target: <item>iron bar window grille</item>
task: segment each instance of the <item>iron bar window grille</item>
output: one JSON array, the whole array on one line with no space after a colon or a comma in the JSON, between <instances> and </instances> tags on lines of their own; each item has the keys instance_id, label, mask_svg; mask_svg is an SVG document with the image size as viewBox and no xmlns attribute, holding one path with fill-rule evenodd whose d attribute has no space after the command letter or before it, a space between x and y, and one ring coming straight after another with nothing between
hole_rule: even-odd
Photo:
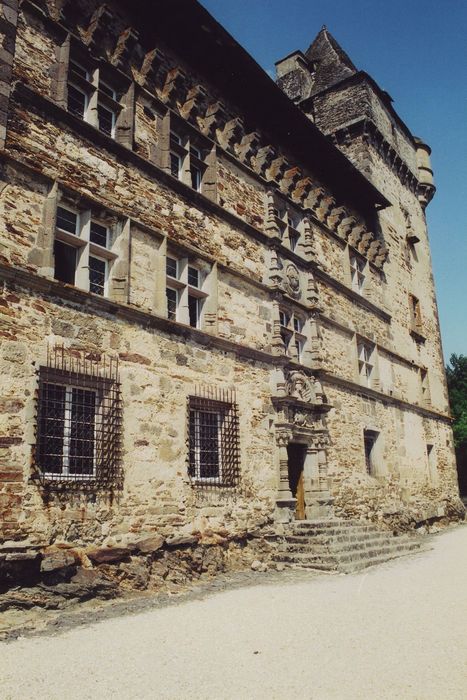
<instances>
[{"instance_id":1,"label":"iron bar window grille","mask_svg":"<svg viewBox=\"0 0 467 700\"><path fill-rule=\"evenodd\" d=\"M239 430L238 407L234 392L220 389L198 389L195 396L188 396L188 432L189 452L188 473L193 485L204 487L236 487L239 483L240 477Z\"/></svg>"},{"instance_id":2,"label":"iron bar window grille","mask_svg":"<svg viewBox=\"0 0 467 700\"><path fill-rule=\"evenodd\" d=\"M48 349L46 366L40 367L37 412L35 463L38 479L49 486L110 489L121 488L123 479L121 464L121 439L122 409L118 367L118 360L83 353L73 354L61 347Z\"/></svg>"}]
</instances>

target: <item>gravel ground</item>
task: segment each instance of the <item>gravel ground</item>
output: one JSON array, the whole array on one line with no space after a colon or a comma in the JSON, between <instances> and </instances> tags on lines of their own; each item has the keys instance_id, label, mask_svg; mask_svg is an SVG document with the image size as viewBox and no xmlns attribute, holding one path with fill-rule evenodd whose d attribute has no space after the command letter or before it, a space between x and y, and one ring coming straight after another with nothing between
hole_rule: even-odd
<instances>
[{"instance_id":1,"label":"gravel ground","mask_svg":"<svg viewBox=\"0 0 467 700\"><path fill-rule=\"evenodd\" d=\"M46 635L0 644L0 700L147 699L265 699L350 700L354 699L465 700L467 696L467 649L466 626L467 600L467 526L463 525L432 538L433 550L396 560L363 573L345 576L293 577L287 575L283 583L274 582L215 593L210 596L76 628L54 636Z\"/></svg>"}]
</instances>

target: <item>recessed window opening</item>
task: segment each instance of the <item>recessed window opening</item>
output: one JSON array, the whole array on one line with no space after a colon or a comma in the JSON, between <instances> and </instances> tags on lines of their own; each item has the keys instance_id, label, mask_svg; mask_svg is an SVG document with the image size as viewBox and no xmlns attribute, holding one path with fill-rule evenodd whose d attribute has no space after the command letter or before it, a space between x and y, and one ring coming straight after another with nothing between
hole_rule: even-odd
<instances>
[{"instance_id":1,"label":"recessed window opening","mask_svg":"<svg viewBox=\"0 0 467 700\"><path fill-rule=\"evenodd\" d=\"M374 368L373 356L374 348L373 346L364 342L360 342L358 345L358 354L359 374L361 382L366 386L371 388Z\"/></svg>"},{"instance_id":2,"label":"recessed window opening","mask_svg":"<svg viewBox=\"0 0 467 700\"><path fill-rule=\"evenodd\" d=\"M364 430L364 442L365 460L366 470L369 475L374 476L376 473L376 446L379 434L375 431L371 430Z\"/></svg>"},{"instance_id":3,"label":"recessed window opening","mask_svg":"<svg viewBox=\"0 0 467 700\"><path fill-rule=\"evenodd\" d=\"M362 293L364 288L365 282L365 268L366 264L364 260L359 258L354 255L350 255L351 281L352 289L356 292L360 294Z\"/></svg>"},{"instance_id":4,"label":"recessed window opening","mask_svg":"<svg viewBox=\"0 0 467 700\"><path fill-rule=\"evenodd\" d=\"M59 281L73 285L75 285L75 277L77 257L77 249L62 242L57 239L54 243L54 250L55 268L54 277Z\"/></svg>"},{"instance_id":5,"label":"recessed window opening","mask_svg":"<svg viewBox=\"0 0 467 700\"><path fill-rule=\"evenodd\" d=\"M232 487L236 486L239 480L239 436L238 409L233 392L225 392L221 390L213 393L217 398L209 398L205 396L190 396L188 402L188 430L189 440L188 473L194 486L219 486Z\"/></svg>"}]
</instances>

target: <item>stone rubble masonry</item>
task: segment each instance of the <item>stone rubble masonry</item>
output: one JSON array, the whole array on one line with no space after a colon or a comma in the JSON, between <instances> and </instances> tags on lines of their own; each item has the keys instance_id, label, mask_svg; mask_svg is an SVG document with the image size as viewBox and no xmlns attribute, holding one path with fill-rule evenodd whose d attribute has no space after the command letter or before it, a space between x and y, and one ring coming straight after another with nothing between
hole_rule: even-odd
<instances>
[{"instance_id":1,"label":"stone rubble masonry","mask_svg":"<svg viewBox=\"0 0 467 700\"><path fill-rule=\"evenodd\" d=\"M308 507L344 518L368 518L384 527L400 529L461 517L426 221L417 184L417 144L386 105L371 81L350 78L313 97L319 129L334 136L337 145L361 172L347 163L348 192L366 192L367 201L356 195L342 196L341 170L326 179L311 155L270 135L268 124L252 122L248 107L237 105L206 70L192 68L173 41L147 40L146 28L132 25L133 18L118 0L108 3L43 0L21 3L1 1L0 131L0 485L1 539L28 545L34 567L39 560L45 577L55 570L78 576L76 591L91 590L93 566L101 573L94 584L109 596L113 585L101 581L105 568L124 558L119 577L147 584L153 570L141 568L141 557L160 550L161 562L154 570L168 572L176 559L184 571L196 565L198 546L212 547L208 569L223 570L230 545L234 562L268 559L269 549L251 546L251 532L271 531L279 507L292 518L294 503L288 485L286 441L307 445L305 488ZM59 345L69 352L119 358L123 409L123 490L116 492L43 490L33 478L39 367L46 364L47 348ZM200 386L236 391L239 414L241 480L237 490L200 489L191 483L187 471L187 398ZM56 209L61 204L105 221L113 233L108 299L54 280L54 245ZM66 111L67 62L78 45L84 56L91 52L123 86L122 121L113 140ZM166 320L166 255L194 262L202 273L207 297L199 330ZM170 127L178 132L206 152L206 171L200 193L170 175ZM304 350L300 364L284 351L279 312L284 310L303 320ZM379 432L378 462L372 475L366 471L363 431ZM371 386L365 386L359 372L358 342L373 348ZM300 217L300 242L294 251L284 233L284 211ZM351 255L364 263L364 290L353 289ZM365 127L343 132L349 122L371 120L384 136L384 143ZM421 326L413 327L408 295L420 300ZM343 158L335 146L319 135L330 158ZM270 84L258 100L276 99L277 88ZM305 119L291 103L283 119ZM395 160L386 143L396 150L404 168ZM128 542L140 538L138 554ZM248 540L248 557L240 553Z\"/></svg>"}]
</instances>

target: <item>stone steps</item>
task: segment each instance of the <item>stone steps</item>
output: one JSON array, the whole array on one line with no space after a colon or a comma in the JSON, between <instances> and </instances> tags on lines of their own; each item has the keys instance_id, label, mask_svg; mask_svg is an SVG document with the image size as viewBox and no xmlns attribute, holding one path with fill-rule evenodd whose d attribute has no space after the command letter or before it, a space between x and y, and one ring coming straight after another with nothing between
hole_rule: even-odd
<instances>
[{"instance_id":1,"label":"stone steps","mask_svg":"<svg viewBox=\"0 0 467 700\"><path fill-rule=\"evenodd\" d=\"M415 552L420 549L420 541L414 537L407 535L394 536L391 532L380 531L373 524L350 521L330 520L326 521L296 521L289 526L273 559L290 567L311 568L330 571L338 571L346 573L358 570Z\"/></svg>"},{"instance_id":2,"label":"stone steps","mask_svg":"<svg viewBox=\"0 0 467 700\"><path fill-rule=\"evenodd\" d=\"M320 543L314 544L309 541L305 542L291 542L288 537L287 543L280 546L279 550L290 553L297 552L311 552L316 554L330 550L334 553L343 553L362 550L370 550L378 547L378 545L387 543L387 537L371 537L367 539L348 541L331 541L327 543ZM397 537L397 546L405 545L407 541Z\"/></svg>"}]
</instances>

